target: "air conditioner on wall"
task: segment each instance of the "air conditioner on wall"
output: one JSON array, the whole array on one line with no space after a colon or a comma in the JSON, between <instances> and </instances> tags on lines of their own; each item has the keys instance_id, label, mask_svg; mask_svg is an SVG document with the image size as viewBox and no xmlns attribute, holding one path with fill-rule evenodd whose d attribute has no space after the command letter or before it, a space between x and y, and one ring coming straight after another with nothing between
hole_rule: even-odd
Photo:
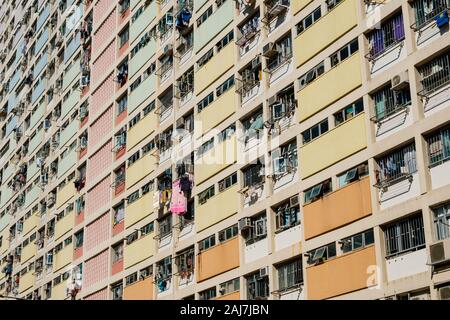
<instances>
[{"instance_id":1,"label":"air conditioner on wall","mask_svg":"<svg viewBox=\"0 0 450 320\"><path fill-rule=\"evenodd\" d=\"M248 218L243 218L239 220L238 225L239 230L245 230L252 227L251 219L247 217Z\"/></svg>"},{"instance_id":2,"label":"air conditioner on wall","mask_svg":"<svg viewBox=\"0 0 450 320\"><path fill-rule=\"evenodd\" d=\"M432 244L429 248L430 260L432 265L438 264L443 262L450 261L450 239L448 239L443 241Z\"/></svg>"},{"instance_id":3,"label":"air conditioner on wall","mask_svg":"<svg viewBox=\"0 0 450 320\"><path fill-rule=\"evenodd\" d=\"M407 71L403 71L403 72L395 76L391 79L391 86L392 90L400 90L408 86L408 73Z\"/></svg>"},{"instance_id":4,"label":"air conditioner on wall","mask_svg":"<svg viewBox=\"0 0 450 320\"><path fill-rule=\"evenodd\" d=\"M269 267L267 266L263 268L260 268L259 271L259 277L261 278L269 276Z\"/></svg>"}]
</instances>

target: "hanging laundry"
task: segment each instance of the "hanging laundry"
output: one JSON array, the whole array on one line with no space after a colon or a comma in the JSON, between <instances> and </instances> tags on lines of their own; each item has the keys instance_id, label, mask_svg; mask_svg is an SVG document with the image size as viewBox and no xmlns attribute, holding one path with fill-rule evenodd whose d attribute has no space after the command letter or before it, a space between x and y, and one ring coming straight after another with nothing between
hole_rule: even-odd
<instances>
[{"instance_id":1,"label":"hanging laundry","mask_svg":"<svg viewBox=\"0 0 450 320\"><path fill-rule=\"evenodd\" d=\"M172 192L172 196L170 206L170 211L174 214L180 215L185 213L186 212L187 204L187 199L181 189L181 187L180 180L177 180L173 182Z\"/></svg>"}]
</instances>

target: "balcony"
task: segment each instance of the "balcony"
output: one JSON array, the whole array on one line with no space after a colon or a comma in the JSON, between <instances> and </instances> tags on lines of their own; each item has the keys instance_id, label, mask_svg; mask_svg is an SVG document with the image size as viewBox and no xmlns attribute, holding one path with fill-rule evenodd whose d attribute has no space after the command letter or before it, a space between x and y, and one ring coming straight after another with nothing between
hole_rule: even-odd
<instances>
[{"instance_id":1,"label":"balcony","mask_svg":"<svg viewBox=\"0 0 450 320\"><path fill-rule=\"evenodd\" d=\"M124 268L126 269L135 265L140 262L153 256L155 252L155 247L154 232L152 232L124 247Z\"/></svg>"},{"instance_id":2,"label":"balcony","mask_svg":"<svg viewBox=\"0 0 450 320\"><path fill-rule=\"evenodd\" d=\"M235 135L232 137L220 143L212 149L203 154L199 159L195 160L194 167L194 172L196 173L194 179L196 185L198 185L206 180L212 176L223 170L237 161L237 140Z\"/></svg>"},{"instance_id":3,"label":"balcony","mask_svg":"<svg viewBox=\"0 0 450 320\"><path fill-rule=\"evenodd\" d=\"M237 110L235 100L236 96L234 86L229 89L212 103L200 112L195 115L195 119L196 123L200 124L200 130L195 130L196 138L198 138L227 119L234 114Z\"/></svg>"},{"instance_id":4,"label":"balcony","mask_svg":"<svg viewBox=\"0 0 450 320\"><path fill-rule=\"evenodd\" d=\"M219 78L234 66L234 64L236 53L236 46L230 43L215 55L204 65L196 72L194 76L195 90L195 94L197 95L204 91L208 86Z\"/></svg>"},{"instance_id":5,"label":"balcony","mask_svg":"<svg viewBox=\"0 0 450 320\"><path fill-rule=\"evenodd\" d=\"M72 211L64 216L61 220L57 221L55 225L55 235L54 237L55 241L56 241L62 237L70 231L74 227L75 219L74 214L75 216L75 211Z\"/></svg>"},{"instance_id":6,"label":"balcony","mask_svg":"<svg viewBox=\"0 0 450 320\"><path fill-rule=\"evenodd\" d=\"M123 294L123 300L153 300L154 286L152 278L150 277L145 279L134 283L125 287Z\"/></svg>"},{"instance_id":7,"label":"balcony","mask_svg":"<svg viewBox=\"0 0 450 320\"><path fill-rule=\"evenodd\" d=\"M158 12L156 5L157 5L157 1L153 1L140 15L135 21L131 23L130 28L130 34L129 39L130 43L133 43L138 37L152 22L156 17L156 13Z\"/></svg>"},{"instance_id":8,"label":"balcony","mask_svg":"<svg viewBox=\"0 0 450 320\"><path fill-rule=\"evenodd\" d=\"M239 187L236 183L235 185L227 189L208 199L206 203L197 205L199 206L196 209L196 214L195 221L197 233L231 216L238 212L238 199L236 196L238 193Z\"/></svg>"},{"instance_id":9,"label":"balcony","mask_svg":"<svg viewBox=\"0 0 450 320\"><path fill-rule=\"evenodd\" d=\"M361 76L361 69L360 54L358 52L348 58L315 80L297 93L297 98L300 105L298 110L299 120L301 122L307 119L325 108L345 95L349 93L361 85L362 81Z\"/></svg>"},{"instance_id":10,"label":"balcony","mask_svg":"<svg viewBox=\"0 0 450 320\"><path fill-rule=\"evenodd\" d=\"M150 215L153 211L153 205L152 207L153 197L153 192L148 192L137 200L126 207L125 214L125 229L130 227L139 221Z\"/></svg>"},{"instance_id":11,"label":"balcony","mask_svg":"<svg viewBox=\"0 0 450 320\"><path fill-rule=\"evenodd\" d=\"M368 176L358 181L350 184L336 191L326 195L318 200L308 204L303 207L304 217L304 221L305 239L309 239L325 233L363 218L372 213L370 189L370 181Z\"/></svg>"},{"instance_id":12,"label":"balcony","mask_svg":"<svg viewBox=\"0 0 450 320\"><path fill-rule=\"evenodd\" d=\"M55 256L55 261L53 271L55 273L71 263L73 258L73 243L69 245L68 245L58 252Z\"/></svg>"},{"instance_id":13,"label":"balcony","mask_svg":"<svg viewBox=\"0 0 450 320\"><path fill-rule=\"evenodd\" d=\"M70 181L58 190L57 197L56 206L58 209L65 204L70 200L76 195L76 190L73 181Z\"/></svg>"},{"instance_id":14,"label":"balcony","mask_svg":"<svg viewBox=\"0 0 450 320\"><path fill-rule=\"evenodd\" d=\"M130 115L136 108L137 108L155 92L156 81L156 77L155 72L147 77L147 79L143 80L138 87L129 94L128 107L128 111Z\"/></svg>"},{"instance_id":15,"label":"balcony","mask_svg":"<svg viewBox=\"0 0 450 320\"><path fill-rule=\"evenodd\" d=\"M141 48L136 55L133 56L129 62L129 78L131 78L152 58L156 51L156 43L154 40L150 40L145 47Z\"/></svg>"},{"instance_id":16,"label":"balcony","mask_svg":"<svg viewBox=\"0 0 450 320\"><path fill-rule=\"evenodd\" d=\"M345 0L339 4L331 11L323 16L315 23L298 36L294 41L294 48L296 60L296 66L299 67L309 60L318 53L323 50L353 28L357 26L357 0Z\"/></svg>"},{"instance_id":17,"label":"balcony","mask_svg":"<svg viewBox=\"0 0 450 320\"><path fill-rule=\"evenodd\" d=\"M134 146L135 146L141 141L147 137L155 131L158 125L158 115L153 111L149 114L148 114L142 119L134 126L130 129L127 135L127 146L130 151Z\"/></svg>"},{"instance_id":18,"label":"balcony","mask_svg":"<svg viewBox=\"0 0 450 320\"><path fill-rule=\"evenodd\" d=\"M369 286L376 285L376 275L370 283L372 273L368 273L371 267L375 267L376 263L375 246L372 246L337 257L315 266L307 267L306 269L308 284L307 299L314 300L325 299L367 288Z\"/></svg>"},{"instance_id":19,"label":"balcony","mask_svg":"<svg viewBox=\"0 0 450 320\"><path fill-rule=\"evenodd\" d=\"M365 120L364 112L336 127L314 140L300 148L300 159L302 159L300 169L301 177L304 179L362 150L367 147Z\"/></svg>"},{"instance_id":20,"label":"balcony","mask_svg":"<svg viewBox=\"0 0 450 320\"><path fill-rule=\"evenodd\" d=\"M20 277L20 280L19 287L18 291L20 294L33 287L35 283L35 276L33 271L28 271L27 273Z\"/></svg>"},{"instance_id":21,"label":"balcony","mask_svg":"<svg viewBox=\"0 0 450 320\"><path fill-rule=\"evenodd\" d=\"M198 52L209 43L210 43L212 39L229 25L233 21L234 15L235 5L234 1L226 1L204 22L200 26L195 29L194 34L195 41L194 45L196 54Z\"/></svg>"},{"instance_id":22,"label":"balcony","mask_svg":"<svg viewBox=\"0 0 450 320\"><path fill-rule=\"evenodd\" d=\"M236 238L231 239L199 253L197 257L197 278L199 282L203 281L233 269L239 267L239 241L237 236Z\"/></svg>"}]
</instances>

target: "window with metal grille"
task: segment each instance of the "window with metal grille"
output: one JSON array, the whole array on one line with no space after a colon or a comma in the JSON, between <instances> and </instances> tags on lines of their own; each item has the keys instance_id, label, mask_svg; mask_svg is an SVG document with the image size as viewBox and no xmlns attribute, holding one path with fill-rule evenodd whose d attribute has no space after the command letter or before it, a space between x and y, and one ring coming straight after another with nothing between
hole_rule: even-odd
<instances>
[{"instance_id":1,"label":"window with metal grille","mask_svg":"<svg viewBox=\"0 0 450 320\"><path fill-rule=\"evenodd\" d=\"M384 230L386 250L386 258L394 257L401 254L420 249L425 247L425 238L423 220L421 214L401 221L388 226Z\"/></svg>"},{"instance_id":2,"label":"window with metal grille","mask_svg":"<svg viewBox=\"0 0 450 320\"><path fill-rule=\"evenodd\" d=\"M435 235L438 241L439 240L443 240L449 237L450 237L450 202L447 203L433 209L433 218L435 230Z\"/></svg>"},{"instance_id":3,"label":"window with metal grille","mask_svg":"<svg viewBox=\"0 0 450 320\"><path fill-rule=\"evenodd\" d=\"M428 147L428 151L429 167L437 166L450 159L450 126L448 126L431 135L426 138Z\"/></svg>"},{"instance_id":4,"label":"window with metal grille","mask_svg":"<svg viewBox=\"0 0 450 320\"><path fill-rule=\"evenodd\" d=\"M217 293L216 292L216 287L213 287L199 293L199 300L210 300L216 297Z\"/></svg>"},{"instance_id":5,"label":"window with metal grille","mask_svg":"<svg viewBox=\"0 0 450 320\"><path fill-rule=\"evenodd\" d=\"M247 299L249 300L262 299L266 299L268 298L270 293L269 288L269 278L267 277L260 277L258 272L254 274L247 277L246 276L247 284Z\"/></svg>"},{"instance_id":6,"label":"window with metal grille","mask_svg":"<svg viewBox=\"0 0 450 320\"><path fill-rule=\"evenodd\" d=\"M415 23L413 26L415 30L420 29L429 23L432 22L437 15L450 7L450 0L418 0L413 3L414 12L415 16Z\"/></svg>"},{"instance_id":7,"label":"window with metal grille","mask_svg":"<svg viewBox=\"0 0 450 320\"><path fill-rule=\"evenodd\" d=\"M403 18L402 13L395 16L382 23L380 28L373 31L368 35L369 45L369 59L374 59L380 56L392 47L398 43L404 40L405 36Z\"/></svg>"},{"instance_id":8,"label":"window with metal grille","mask_svg":"<svg viewBox=\"0 0 450 320\"><path fill-rule=\"evenodd\" d=\"M281 205L274 209L276 218L276 232L285 230L299 224L300 223L299 214L299 206L290 206L289 202Z\"/></svg>"},{"instance_id":9,"label":"window with metal grille","mask_svg":"<svg viewBox=\"0 0 450 320\"><path fill-rule=\"evenodd\" d=\"M409 86L406 88L399 90L392 90L390 85L388 85L375 92L372 96L375 106L375 120L379 121L389 116L395 114L399 110L405 106L411 104L411 98Z\"/></svg>"},{"instance_id":10,"label":"window with metal grille","mask_svg":"<svg viewBox=\"0 0 450 320\"><path fill-rule=\"evenodd\" d=\"M263 182L264 182L264 176L263 172L265 167L261 164L254 164L249 167L243 171L244 177L244 187L248 187L255 186Z\"/></svg>"},{"instance_id":11,"label":"window with metal grille","mask_svg":"<svg viewBox=\"0 0 450 320\"><path fill-rule=\"evenodd\" d=\"M420 73L422 89L418 94L422 96L426 96L436 91L450 83L450 52L447 52L418 68L419 73Z\"/></svg>"},{"instance_id":12,"label":"window with metal grille","mask_svg":"<svg viewBox=\"0 0 450 320\"><path fill-rule=\"evenodd\" d=\"M376 174L377 184L381 187L387 184L398 182L401 178L407 177L417 171L416 153L415 144L413 143L398 149L376 160L378 167Z\"/></svg>"},{"instance_id":13,"label":"window with metal grille","mask_svg":"<svg viewBox=\"0 0 450 320\"><path fill-rule=\"evenodd\" d=\"M277 268L278 278L279 290L283 291L300 285L303 283L302 262L301 258L299 258L281 265Z\"/></svg>"}]
</instances>

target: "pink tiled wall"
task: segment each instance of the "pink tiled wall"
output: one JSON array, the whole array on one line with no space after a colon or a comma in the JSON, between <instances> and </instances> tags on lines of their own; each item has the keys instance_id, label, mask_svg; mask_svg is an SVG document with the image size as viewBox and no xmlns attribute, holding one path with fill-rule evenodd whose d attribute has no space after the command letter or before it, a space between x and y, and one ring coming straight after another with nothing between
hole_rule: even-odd
<instances>
[{"instance_id":1,"label":"pink tiled wall","mask_svg":"<svg viewBox=\"0 0 450 320\"><path fill-rule=\"evenodd\" d=\"M84 300L107 300L108 298L108 292L107 288L105 288L101 290L94 293L90 295L85 297Z\"/></svg>"},{"instance_id":2,"label":"pink tiled wall","mask_svg":"<svg viewBox=\"0 0 450 320\"><path fill-rule=\"evenodd\" d=\"M112 164L113 156L113 152L111 152L112 146L112 141L110 140L106 144L101 147L93 156L89 158L88 166L87 171L87 181L92 181L96 179L99 175L101 173Z\"/></svg>"},{"instance_id":3,"label":"pink tiled wall","mask_svg":"<svg viewBox=\"0 0 450 320\"><path fill-rule=\"evenodd\" d=\"M95 56L98 54L99 50L101 50L109 39L111 39L112 35L115 34L116 24L116 10L114 10L98 27L94 32L92 42L93 45L92 50L92 55ZM102 14L96 6L94 9L94 21L99 21L99 19L95 18L95 13L97 10L98 14ZM115 2L110 0L103 0L99 3L106 2L109 7L109 4ZM103 14L107 13L104 10Z\"/></svg>"},{"instance_id":4,"label":"pink tiled wall","mask_svg":"<svg viewBox=\"0 0 450 320\"><path fill-rule=\"evenodd\" d=\"M112 107L109 107L91 126L89 129L89 134L88 147L90 150L94 150L93 148L102 140L107 136L108 136L113 129L113 111Z\"/></svg>"},{"instance_id":5,"label":"pink tiled wall","mask_svg":"<svg viewBox=\"0 0 450 320\"><path fill-rule=\"evenodd\" d=\"M87 194L86 199L86 216L90 216L99 209L108 204L110 200L111 196L111 185L110 176L108 176L91 189Z\"/></svg>"},{"instance_id":6,"label":"pink tiled wall","mask_svg":"<svg viewBox=\"0 0 450 320\"><path fill-rule=\"evenodd\" d=\"M85 266L84 287L89 287L105 279L109 276L109 261L108 250L106 250L101 253L85 262Z\"/></svg>"},{"instance_id":7,"label":"pink tiled wall","mask_svg":"<svg viewBox=\"0 0 450 320\"><path fill-rule=\"evenodd\" d=\"M114 93L116 82L113 81L114 77L113 71L95 90L92 95L89 112L94 118L104 110L107 103L112 103L111 99L114 97Z\"/></svg>"},{"instance_id":8,"label":"pink tiled wall","mask_svg":"<svg viewBox=\"0 0 450 320\"><path fill-rule=\"evenodd\" d=\"M98 245L99 245L106 241L109 237L110 225L109 212L104 214L86 227L86 234L85 247L87 251L89 251Z\"/></svg>"},{"instance_id":9,"label":"pink tiled wall","mask_svg":"<svg viewBox=\"0 0 450 320\"><path fill-rule=\"evenodd\" d=\"M111 68L114 64L115 58L115 43L113 40L108 46L93 63L91 71L91 76L92 82L94 86L102 80L104 76L106 71Z\"/></svg>"}]
</instances>

